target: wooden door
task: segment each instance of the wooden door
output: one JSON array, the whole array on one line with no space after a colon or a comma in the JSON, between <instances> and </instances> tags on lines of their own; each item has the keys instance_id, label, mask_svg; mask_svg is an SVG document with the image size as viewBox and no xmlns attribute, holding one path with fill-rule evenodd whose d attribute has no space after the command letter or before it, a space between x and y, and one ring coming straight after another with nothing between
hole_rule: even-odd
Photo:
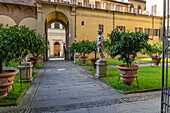
<instances>
[{"instance_id":1,"label":"wooden door","mask_svg":"<svg viewBox=\"0 0 170 113\"><path fill-rule=\"evenodd\" d=\"M54 56L59 56L60 52L60 45L54 45Z\"/></svg>"}]
</instances>

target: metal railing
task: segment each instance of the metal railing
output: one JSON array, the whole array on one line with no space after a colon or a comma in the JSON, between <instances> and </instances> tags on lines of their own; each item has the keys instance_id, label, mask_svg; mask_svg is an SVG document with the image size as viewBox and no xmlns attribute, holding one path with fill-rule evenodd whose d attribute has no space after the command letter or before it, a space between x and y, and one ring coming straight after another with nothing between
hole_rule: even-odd
<instances>
[{"instance_id":1,"label":"metal railing","mask_svg":"<svg viewBox=\"0 0 170 113\"><path fill-rule=\"evenodd\" d=\"M129 6L113 5L113 4L101 2L100 1L90 2L87 0L42 0L40 1L45 1L58 3L63 4L72 4L76 5L80 7L86 7L94 9L94 8L96 9L100 9L112 11L116 11L128 13L142 14L147 15L152 15L150 12L152 11L149 11L141 9L134 8L130 8L130 6Z\"/></svg>"}]
</instances>

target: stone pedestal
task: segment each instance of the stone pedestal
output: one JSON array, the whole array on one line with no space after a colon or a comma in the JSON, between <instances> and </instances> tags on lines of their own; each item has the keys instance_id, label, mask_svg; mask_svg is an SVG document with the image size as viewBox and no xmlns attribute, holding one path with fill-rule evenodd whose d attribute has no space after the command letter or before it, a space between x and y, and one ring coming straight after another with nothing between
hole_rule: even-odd
<instances>
[{"instance_id":1,"label":"stone pedestal","mask_svg":"<svg viewBox=\"0 0 170 113\"><path fill-rule=\"evenodd\" d=\"M20 81L32 81L32 68L33 64L32 66L31 62L21 62L21 64L22 65L18 66L20 73Z\"/></svg>"},{"instance_id":2,"label":"stone pedestal","mask_svg":"<svg viewBox=\"0 0 170 113\"><path fill-rule=\"evenodd\" d=\"M107 75L107 61L97 60L96 65L96 76L95 74L96 78L106 77Z\"/></svg>"},{"instance_id":3,"label":"stone pedestal","mask_svg":"<svg viewBox=\"0 0 170 113\"><path fill-rule=\"evenodd\" d=\"M79 56L76 52L74 55L74 63L78 63L79 61Z\"/></svg>"}]
</instances>

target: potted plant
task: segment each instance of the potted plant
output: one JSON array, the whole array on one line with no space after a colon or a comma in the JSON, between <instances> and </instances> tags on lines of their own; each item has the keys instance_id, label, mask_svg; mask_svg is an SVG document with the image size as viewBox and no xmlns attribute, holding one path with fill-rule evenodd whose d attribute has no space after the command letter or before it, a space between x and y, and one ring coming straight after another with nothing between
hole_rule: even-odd
<instances>
[{"instance_id":1,"label":"potted plant","mask_svg":"<svg viewBox=\"0 0 170 113\"><path fill-rule=\"evenodd\" d=\"M91 48L90 46L91 52L94 52L95 56L95 57L90 59L92 64L92 66L95 70L96 68L96 63L95 65L96 61L100 58L97 58L97 45L95 41L92 41L91 44Z\"/></svg>"},{"instance_id":2,"label":"potted plant","mask_svg":"<svg viewBox=\"0 0 170 113\"><path fill-rule=\"evenodd\" d=\"M104 48L106 53L107 53L108 56L111 56L112 59L116 58L115 57L112 51L112 49L114 46L115 42L114 41L114 37L120 35L120 32L116 32L118 31L115 29L110 33L112 34L108 34L109 39L106 39L103 43Z\"/></svg>"},{"instance_id":3,"label":"potted plant","mask_svg":"<svg viewBox=\"0 0 170 113\"><path fill-rule=\"evenodd\" d=\"M77 53L79 49L79 43L77 42L76 42L72 43L73 44L69 47L69 51L72 57L73 55L74 57L74 63L80 62L79 61L79 55L75 53Z\"/></svg>"},{"instance_id":4,"label":"potted plant","mask_svg":"<svg viewBox=\"0 0 170 113\"><path fill-rule=\"evenodd\" d=\"M145 48L144 47L148 45L148 40L150 39L147 34L138 32L136 33L128 31L126 32L120 32L116 30L113 30L111 34L109 35L111 40L112 40L113 46L111 49L111 53L113 56L120 55L120 58L117 60L122 60L125 64L118 65L119 73L120 71L121 80L122 80L124 85L128 85L131 86L131 84L134 80L136 76L137 72L137 71L139 68L139 66L137 65L132 65L132 60L130 59L130 55L136 56L137 52L141 52L140 51Z\"/></svg>"},{"instance_id":5,"label":"potted plant","mask_svg":"<svg viewBox=\"0 0 170 113\"><path fill-rule=\"evenodd\" d=\"M151 56L153 64L156 66L158 66L160 62L161 58L162 50L162 43L156 42L155 43L148 45L148 47L142 50L142 54L149 54L147 55Z\"/></svg>"},{"instance_id":6,"label":"potted plant","mask_svg":"<svg viewBox=\"0 0 170 113\"><path fill-rule=\"evenodd\" d=\"M22 28L16 25L14 26L9 26L7 25L5 26L1 24L0 27L0 98L7 95L7 93L11 90L14 78L17 73L17 71L15 70L3 70L3 66L2 63L6 63L4 64L8 65L10 61L16 60L17 62L21 58L25 56L29 50L28 51L26 40L27 42L28 37L24 37L21 35L24 35L23 29L24 27Z\"/></svg>"},{"instance_id":7,"label":"potted plant","mask_svg":"<svg viewBox=\"0 0 170 113\"><path fill-rule=\"evenodd\" d=\"M84 64L84 66L87 62L88 58L89 57L85 55L88 54L92 53L91 52L91 48L90 50L91 44L92 43L88 40L82 40L82 41L77 43L79 43L79 48L77 52L80 53L81 57L80 56L82 64Z\"/></svg>"},{"instance_id":8,"label":"potted plant","mask_svg":"<svg viewBox=\"0 0 170 113\"><path fill-rule=\"evenodd\" d=\"M30 39L32 43L30 45L30 52L33 56L34 57L30 57L30 61L33 61L33 65L36 66L40 55L43 55L43 57L47 49L46 41L41 37L42 36L38 34L38 36L34 30L32 33L32 37Z\"/></svg>"}]
</instances>

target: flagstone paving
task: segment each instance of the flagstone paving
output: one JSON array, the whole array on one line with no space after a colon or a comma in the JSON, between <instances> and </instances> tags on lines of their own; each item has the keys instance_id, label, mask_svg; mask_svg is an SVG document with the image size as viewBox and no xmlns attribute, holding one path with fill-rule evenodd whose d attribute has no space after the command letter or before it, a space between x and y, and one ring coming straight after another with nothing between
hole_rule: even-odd
<instances>
[{"instance_id":1,"label":"flagstone paving","mask_svg":"<svg viewBox=\"0 0 170 113\"><path fill-rule=\"evenodd\" d=\"M35 80L20 103L17 107L0 107L0 112L4 113L5 112L10 113L8 112L35 113L52 113L56 112L63 113L159 113L160 105L160 91L153 92L133 94L129 94L127 95L120 93L111 87L107 85L98 79L95 78L90 74L84 71L81 67L77 66L70 61L47 61L42 70L34 70L39 72L39 73Z\"/></svg>"}]
</instances>

